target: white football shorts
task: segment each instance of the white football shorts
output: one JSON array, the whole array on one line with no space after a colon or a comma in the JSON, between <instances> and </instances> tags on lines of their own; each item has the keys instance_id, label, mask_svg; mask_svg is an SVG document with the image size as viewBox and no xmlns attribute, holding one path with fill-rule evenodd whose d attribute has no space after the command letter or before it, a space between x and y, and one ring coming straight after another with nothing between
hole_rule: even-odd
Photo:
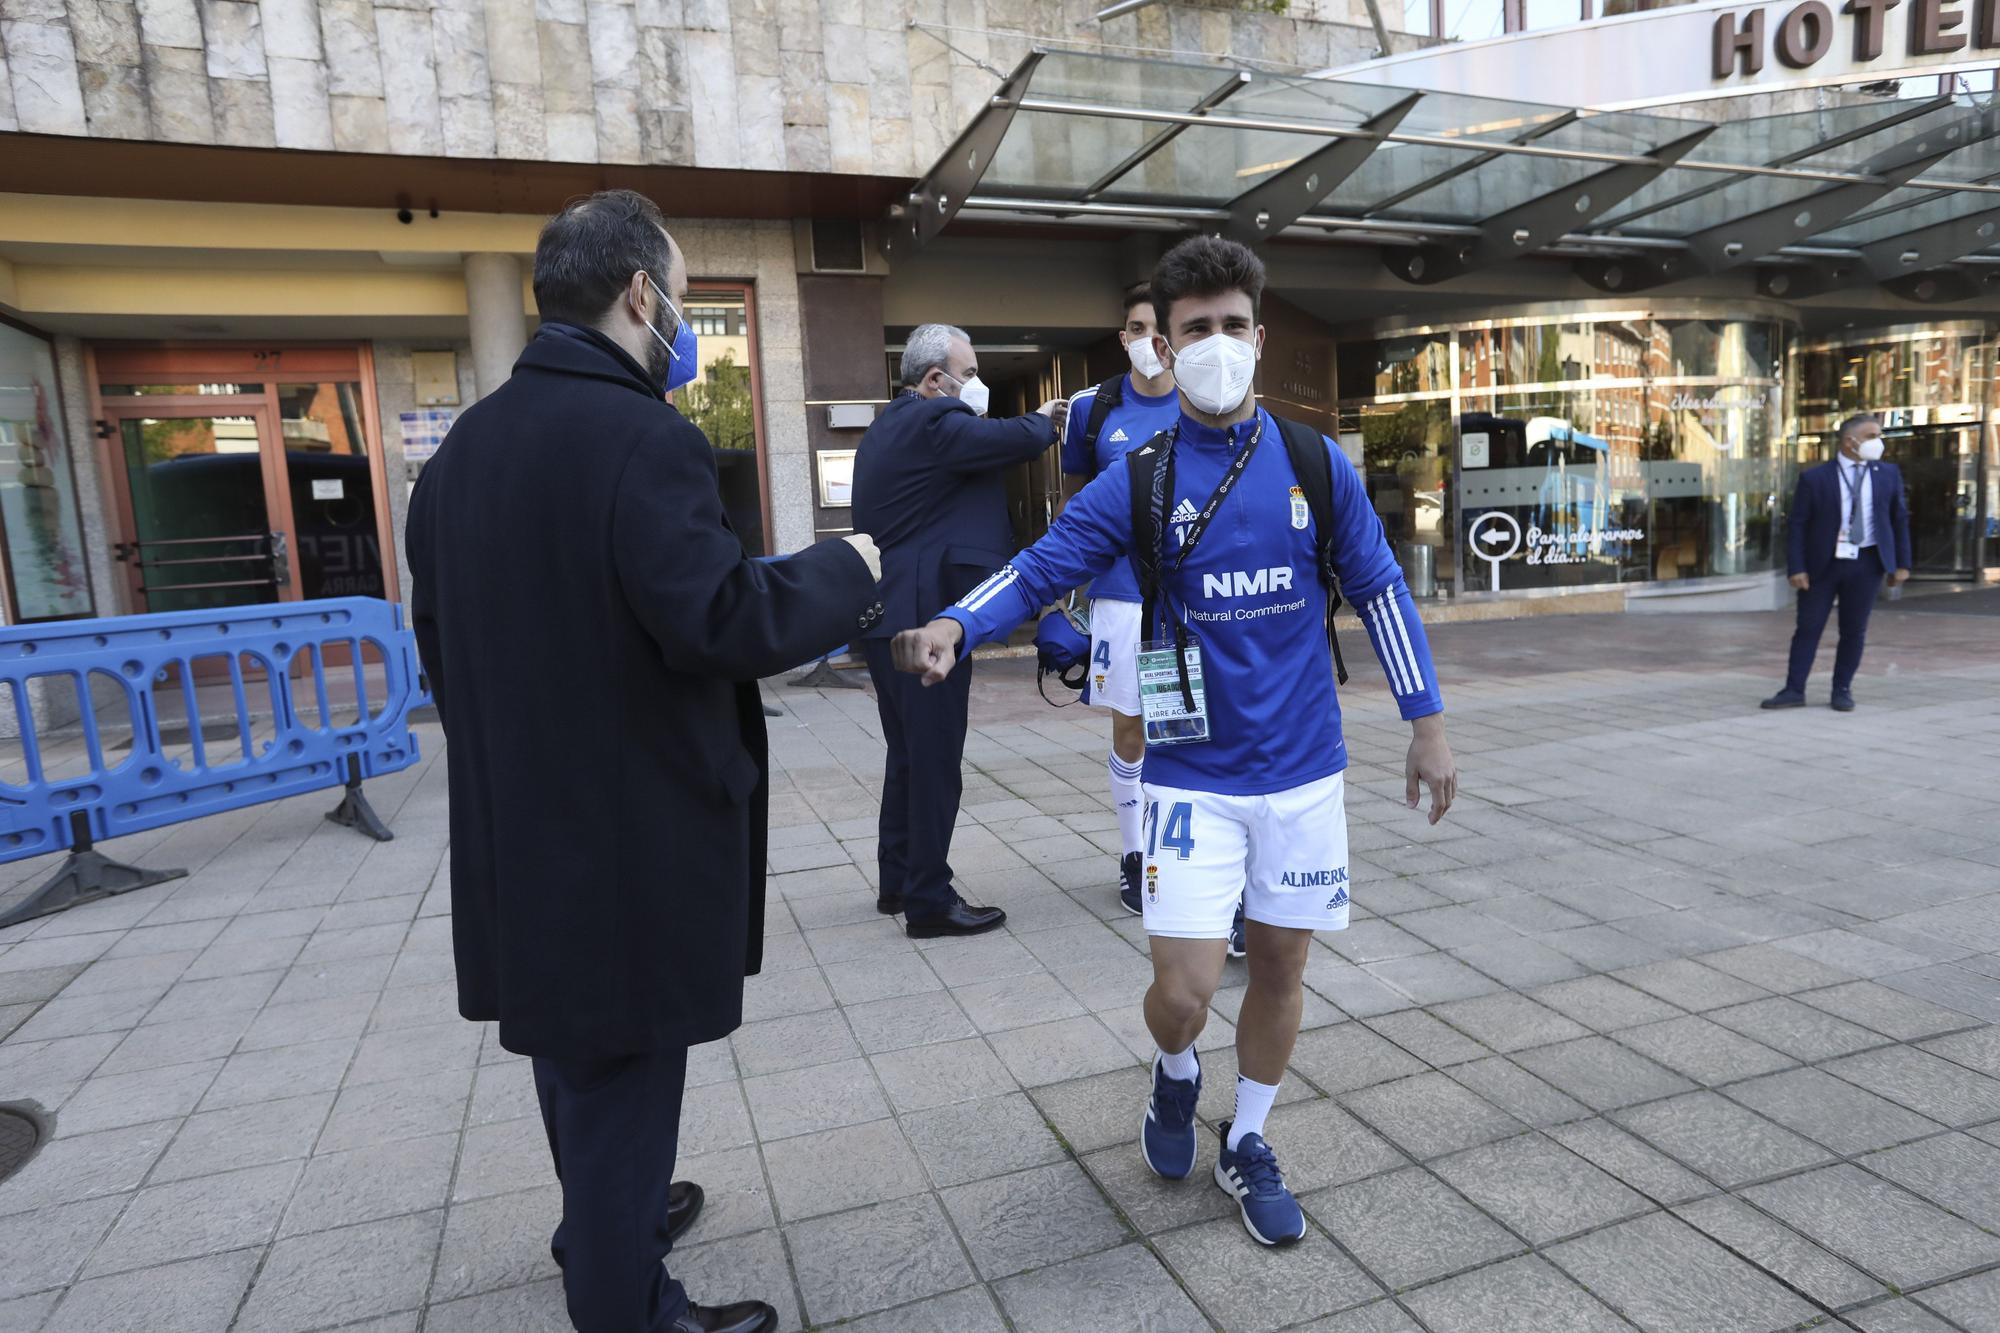
<instances>
[{"instance_id":1,"label":"white football shorts","mask_svg":"<svg viewBox=\"0 0 2000 1333\"><path fill-rule=\"evenodd\" d=\"M1141 603L1093 598L1090 605L1091 653L1086 702L1092 706L1107 708L1129 717L1141 716L1137 678L1138 633L1142 612Z\"/></svg>"},{"instance_id":2,"label":"white football shorts","mask_svg":"<svg viewBox=\"0 0 2000 1333\"><path fill-rule=\"evenodd\" d=\"M1145 785L1142 899L1144 926L1149 935L1199 939L1227 937L1239 900L1248 919L1276 927L1326 931L1346 929L1349 918L1349 862L1343 774L1335 774L1304 785L1264 795L1232 795Z\"/></svg>"}]
</instances>

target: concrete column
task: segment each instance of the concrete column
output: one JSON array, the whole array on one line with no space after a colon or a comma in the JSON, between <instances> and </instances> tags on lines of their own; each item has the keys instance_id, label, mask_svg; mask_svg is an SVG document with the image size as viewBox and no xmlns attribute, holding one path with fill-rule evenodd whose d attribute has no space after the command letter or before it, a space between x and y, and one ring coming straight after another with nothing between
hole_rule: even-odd
<instances>
[{"instance_id":1,"label":"concrete column","mask_svg":"<svg viewBox=\"0 0 2000 1333\"><path fill-rule=\"evenodd\" d=\"M477 391L482 399L508 380L513 365L526 343L527 326L523 300L523 272L520 258L512 254L483 253L466 256L465 267L471 351Z\"/></svg>"}]
</instances>

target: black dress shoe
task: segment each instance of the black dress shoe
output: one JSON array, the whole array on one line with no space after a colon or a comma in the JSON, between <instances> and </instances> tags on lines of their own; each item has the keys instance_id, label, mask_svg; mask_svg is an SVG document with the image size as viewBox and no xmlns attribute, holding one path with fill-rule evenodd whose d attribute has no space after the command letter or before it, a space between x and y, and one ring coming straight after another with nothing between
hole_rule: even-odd
<instances>
[{"instance_id":1,"label":"black dress shoe","mask_svg":"<svg viewBox=\"0 0 2000 1333\"><path fill-rule=\"evenodd\" d=\"M1856 705L1850 690L1835 690L1831 697L1831 706L1835 711L1848 712L1854 711Z\"/></svg>"},{"instance_id":2,"label":"black dress shoe","mask_svg":"<svg viewBox=\"0 0 2000 1333\"><path fill-rule=\"evenodd\" d=\"M769 1304L759 1301L743 1301L724 1306L705 1307L690 1303L687 1312L669 1327L675 1333L775 1333L779 1323L776 1311Z\"/></svg>"},{"instance_id":3,"label":"black dress shoe","mask_svg":"<svg viewBox=\"0 0 2000 1333\"><path fill-rule=\"evenodd\" d=\"M878 913L892 916L900 913L903 909L903 900L901 895L878 894L876 906Z\"/></svg>"},{"instance_id":4,"label":"black dress shoe","mask_svg":"<svg viewBox=\"0 0 2000 1333\"><path fill-rule=\"evenodd\" d=\"M1806 701L1803 692L1787 688L1761 702L1760 708L1768 710L1803 707Z\"/></svg>"},{"instance_id":5,"label":"black dress shoe","mask_svg":"<svg viewBox=\"0 0 2000 1333\"><path fill-rule=\"evenodd\" d=\"M918 939L974 935L997 929L1006 922L1006 912L1000 908L972 906L960 900L944 916L917 921L906 920L906 933L910 938Z\"/></svg>"},{"instance_id":6,"label":"black dress shoe","mask_svg":"<svg viewBox=\"0 0 2000 1333\"><path fill-rule=\"evenodd\" d=\"M668 1237L670 1243L676 1242L699 1217L705 1201L705 1193L699 1185L685 1181L676 1181L670 1185L668 1216Z\"/></svg>"}]
</instances>

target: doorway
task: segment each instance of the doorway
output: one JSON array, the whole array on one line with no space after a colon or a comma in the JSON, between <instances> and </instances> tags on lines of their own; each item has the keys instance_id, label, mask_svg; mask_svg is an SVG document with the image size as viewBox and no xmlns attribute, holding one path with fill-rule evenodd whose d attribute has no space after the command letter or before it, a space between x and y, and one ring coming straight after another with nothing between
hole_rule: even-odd
<instances>
[{"instance_id":1,"label":"doorway","mask_svg":"<svg viewBox=\"0 0 2000 1333\"><path fill-rule=\"evenodd\" d=\"M1908 503L1914 574L1944 577L1975 577L1981 564L1981 531L1979 459L1979 424L1891 428L1884 431L1887 457L1901 469Z\"/></svg>"},{"instance_id":2,"label":"doorway","mask_svg":"<svg viewBox=\"0 0 2000 1333\"><path fill-rule=\"evenodd\" d=\"M115 556L125 574L133 611L164 612L349 596L396 598L393 562L385 559L386 508L377 417L365 348L100 347L92 349L92 380L98 427L115 493Z\"/></svg>"}]
</instances>

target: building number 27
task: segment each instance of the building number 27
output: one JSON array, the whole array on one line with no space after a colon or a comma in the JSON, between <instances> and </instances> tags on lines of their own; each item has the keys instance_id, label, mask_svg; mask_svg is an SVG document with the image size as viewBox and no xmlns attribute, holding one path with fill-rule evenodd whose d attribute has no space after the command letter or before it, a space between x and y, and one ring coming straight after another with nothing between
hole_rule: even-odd
<instances>
[{"instance_id":1,"label":"building number 27","mask_svg":"<svg viewBox=\"0 0 2000 1333\"><path fill-rule=\"evenodd\" d=\"M1145 814L1147 837L1147 854L1150 859L1161 845L1173 851L1181 861L1190 859L1194 844L1192 833L1192 806L1190 802L1176 802L1167 808L1164 832L1160 829L1160 806L1158 802L1148 802Z\"/></svg>"}]
</instances>

